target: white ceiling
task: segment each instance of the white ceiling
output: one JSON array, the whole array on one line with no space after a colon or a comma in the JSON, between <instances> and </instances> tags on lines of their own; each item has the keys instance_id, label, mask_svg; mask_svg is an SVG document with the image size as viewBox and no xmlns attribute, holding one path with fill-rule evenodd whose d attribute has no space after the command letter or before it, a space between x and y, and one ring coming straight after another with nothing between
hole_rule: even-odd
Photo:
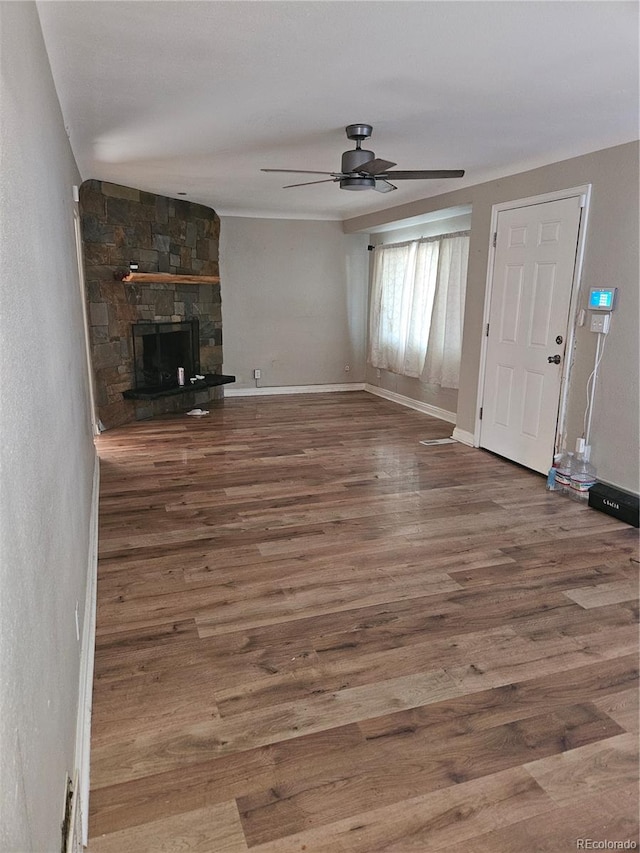
<instances>
[{"instance_id":1,"label":"white ceiling","mask_svg":"<svg viewBox=\"0 0 640 853\"><path fill-rule=\"evenodd\" d=\"M43 0L38 7L59 99L82 179L97 178L175 197L179 192L226 215L343 219L408 202L638 138L638 3L613 0L568 2L517 0L412 0L224 0L144 2ZM343 127L357 122L374 124L373 137L363 145L403 169L467 169L464 179L400 182L397 192L346 192L333 183L282 190L298 177L261 173L261 167L337 171L342 151L352 148Z\"/></svg>"}]
</instances>

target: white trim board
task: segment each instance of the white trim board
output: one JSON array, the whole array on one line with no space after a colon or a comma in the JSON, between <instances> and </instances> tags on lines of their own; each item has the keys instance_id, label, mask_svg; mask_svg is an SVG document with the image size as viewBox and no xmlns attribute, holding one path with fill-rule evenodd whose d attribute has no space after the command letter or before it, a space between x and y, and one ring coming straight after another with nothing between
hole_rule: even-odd
<instances>
[{"instance_id":1,"label":"white trim board","mask_svg":"<svg viewBox=\"0 0 640 853\"><path fill-rule=\"evenodd\" d=\"M90 531L86 593L80 654L79 691L74 764L77 782L74 786L73 795L76 800L75 807L80 809L82 836L82 842L86 847L88 840L90 774L90 745L93 681L95 652L97 587L99 490L100 476L99 459L96 453L94 468L90 522Z\"/></svg>"},{"instance_id":2,"label":"white trim board","mask_svg":"<svg viewBox=\"0 0 640 853\"><path fill-rule=\"evenodd\" d=\"M402 395L367 383L363 388L367 392L431 416L452 424L456 424L456 414L438 407Z\"/></svg>"},{"instance_id":3,"label":"white trim board","mask_svg":"<svg viewBox=\"0 0 640 853\"><path fill-rule=\"evenodd\" d=\"M266 396L275 395L286 395L316 393L341 392L350 391L360 391L365 390L365 383L345 383L341 384L311 385L287 386L280 386L245 388L231 388L225 387L224 394L225 397Z\"/></svg>"},{"instance_id":4,"label":"white trim board","mask_svg":"<svg viewBox=\"0 0 640 853\"><path fill-rule=\"evenodd\" d=\"M452 438L457 441L465 445L472 447L476 446L474 443L474 437L473 433L461 429L457 427L455 427L452 434Z\"/></svg>"},{"instance_id":5,"label":"white trim board","mask_svg":"<svg viewBox=\"0 0 640 853\"><path fill-rule=\"evenodd\" d=\"M233 388L225 387L224 393L225 397L241 397L322 393L354 391L364 391L447 422L456 424L456 414L432 405L365 383L345 383L339 384L288 386L281 386L246 388Z\"/></svg>"}]
</instances>

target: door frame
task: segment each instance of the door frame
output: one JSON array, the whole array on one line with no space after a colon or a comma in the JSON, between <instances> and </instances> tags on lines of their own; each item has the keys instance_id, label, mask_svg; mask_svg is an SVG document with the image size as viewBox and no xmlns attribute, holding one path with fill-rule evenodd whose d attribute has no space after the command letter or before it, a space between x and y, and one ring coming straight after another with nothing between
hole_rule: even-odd
<instances>
[{"instance_id":1,"label":"door frame","mask_svg":"<svg viewBox=\"0 0 640 853\"><path fill-rule=\"evenodd\" d=\"M78 200L76 196L76 186L74 188L73 223L76 251L76 255L83 324L85 355L87 371L90 413L92 433L94 437L100 434L96 405L95 385L91 352L90 335L86 290L81 223Z\"/></svg>"},{"instance_id":2,"label":"door frame","mask_svg":"<svg viewBox=\"0 0 640 853\"><path fill-rule=\"evenodd\" d=\"M486 330L489 319L493 286L496 249L494 245L494 236L497 232L498 217L501 212L576 197L581 198L581 213L576 251L576 259L571 287L570 305L565 333L566 345L562 368L554 452L558 452L565 439L566 411L571 372L574 360L575 334L577 323L580 290L591 196L591 183L580 186L546 193L536 196L495 204L492 209L483 316L481 348L479 367L473 446L479 448L482 422L480 416L484 396L488 339L486 334Z\"/></svg>"}]
</instances>

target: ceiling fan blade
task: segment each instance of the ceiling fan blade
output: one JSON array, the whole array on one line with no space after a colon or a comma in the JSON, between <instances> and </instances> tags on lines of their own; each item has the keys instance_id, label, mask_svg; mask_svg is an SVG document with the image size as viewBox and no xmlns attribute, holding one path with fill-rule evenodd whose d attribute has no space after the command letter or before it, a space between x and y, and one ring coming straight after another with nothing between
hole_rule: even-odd
<instances>
[{"instance_id":1,"label":"ceiling fan blade","mask_svg":"<svg viewBox=\"0 0 640 853\"><path fill-rule=\"evenodd\" d=\"M383 179L378 178L375 183L375 187L374 188L376 191L385 193L397 189L397 187L388 181Z\"/></svg>"},{"instance_id":2,"label":"ceiling fan blade","mask_svg":"<svg viewBox=\"0 0 640 853\"><path fill-rule=\"evenodd\" d=\"M267 172L286 173L309 174L314 174L333 175L336 173L324 171L305 170L287 169L282 169L264 168L260 171Z\"/></svg>"},{"instance_id":3,"label":"ceiling fan blade","mask_svg":"<svg viewBox=\"0 0 640 853\"><path fill-rule=\"evenodd\" d=\"M386 172L392 167L396 165L396 163L378 158L374 158L358 166L355 171L373 176Z\"/></svg>"},{"instance_id":4,"label":"ceiling fan blade","mask_svg":"<svg viewBox=\"0 0 640 853\"><path fill-rule=\"evenodd\" d=\"M286 185L282 188L287 188L317 184L327 182L334 182L340 179L338 178L327 178L322 180L306 182L289 185ZM321 174L326 174L325 172Z\"/></svg>"},{"instance_id":5,"label":"ceiling fan blade","mask_svg":"<svg viewBox=\"0 0 640 853\"><path fill-rule=\"evenodd\" d=\"M464 176L464 170L419 170L417 171L390 171L387 176L393 180L433 179L446 178L459 178Z\"/></svg>"}]
</instances>

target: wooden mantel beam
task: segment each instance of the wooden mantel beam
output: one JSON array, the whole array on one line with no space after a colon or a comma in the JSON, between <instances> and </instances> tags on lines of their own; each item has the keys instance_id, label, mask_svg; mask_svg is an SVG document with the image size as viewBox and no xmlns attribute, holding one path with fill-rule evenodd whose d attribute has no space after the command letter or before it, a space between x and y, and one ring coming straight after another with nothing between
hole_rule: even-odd
<instances>
[{"instance_id":1,"label":"wooden mantel beam","mask_svg":"<svg viewBox=\"0 0 640 853\"><path fill-rule=\"evenodd\" d=\"M141 282L169 283L182 284L216 284L220 282L220 276L200 275L187 275L164 273L146 273L123 271L118 271L114 273L114 280L130 283Z\"/></svg>"}]
</instances>

